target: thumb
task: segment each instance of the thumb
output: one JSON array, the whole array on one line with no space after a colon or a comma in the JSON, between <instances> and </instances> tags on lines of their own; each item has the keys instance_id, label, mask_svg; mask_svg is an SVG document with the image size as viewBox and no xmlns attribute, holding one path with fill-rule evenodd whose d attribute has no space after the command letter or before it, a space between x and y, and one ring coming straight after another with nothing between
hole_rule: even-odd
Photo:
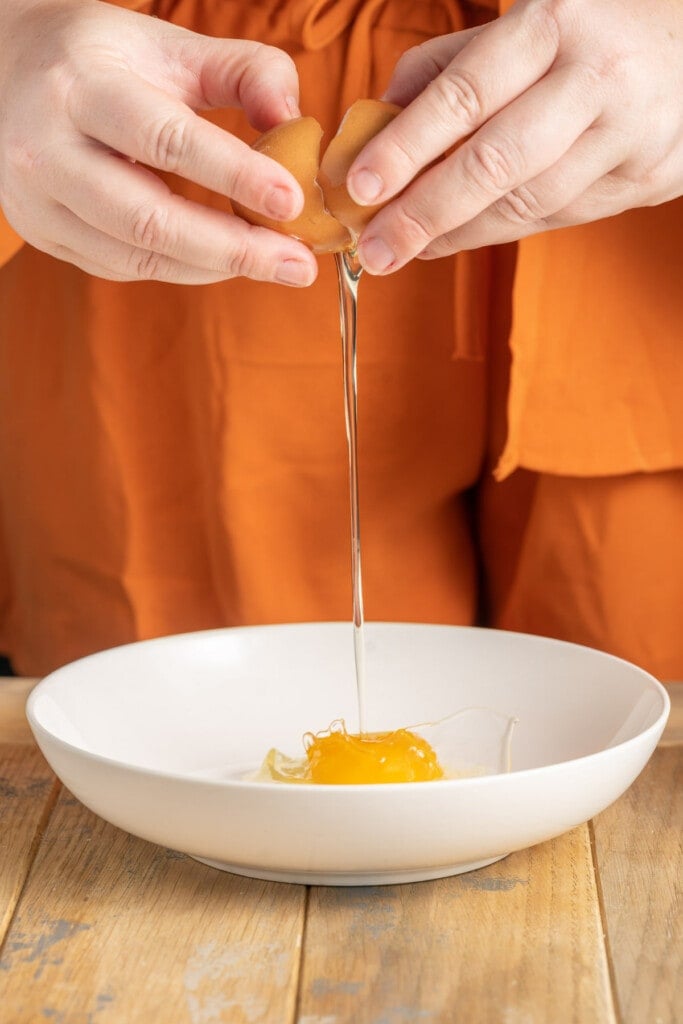
<instances>
[{"instance_id":1,"label":"thumb","mask_svg":"<svg viewBox=\"0 0 683 1024\"><path fill-rule=\"evenodd\" d=\"M243 108L252 128L263 131L283 121L300 116L298 107L299 91L298 73L292 59L283 50L252 41L216 39L193 34L191 44L185 39L181 57L185 72L193 73L197 93L195 109L217 108L229 106Z\"/></svg>"}]
</instances>

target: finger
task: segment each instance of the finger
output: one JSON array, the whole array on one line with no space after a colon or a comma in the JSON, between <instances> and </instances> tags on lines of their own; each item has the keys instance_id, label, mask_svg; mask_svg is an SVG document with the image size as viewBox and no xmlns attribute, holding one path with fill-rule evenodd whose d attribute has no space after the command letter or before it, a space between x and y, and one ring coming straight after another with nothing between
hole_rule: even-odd
<instances>
[{"instance_id":1,"label":"finger","mask_svg":"<svg viewBox=\"0 0 683 1024\"><path fill-rule=\"evenodd\" d=\"M245 143L196 114L182 102L126 71L110 71L93 76L72 114L75 125L81 132L130 158L161 170L174 173L221 194L234 198L248 207L276 219L288 220L297 216L303 206L303 194L294 177L276 162L253 150Z\"/></svg>"},{"instance_id":2,"label":"finger","mask_svg":"<svg viewBox=\"0 0 683 1024\"><path fill-rule=\"evenodd\" d=\"M482 29L478 27L459 32L437 37L406 51L398 61L386 92L382 98L386 101L405 107L415 99L433 79L443 72L454 58Z\"/></svg>"},{"instance_id":3,"label":"finger","mask_svg":"<svg viewBox=\"0 0 683 1024\"><path fill-rule=\"evenodd\" d=\"M294 116L298 116L299 82L296 67L290 56L280 49L252 41L219 39L182 31L163 40L174 69L174 82L184 89L183 100L194 109L237 107L243 108L253 128L263 131Z\"/></svg>"},{"instance_id":4,"label":"finger","mask_svg":"<svg viewBox=\"0 0 683 1024\"><path fill-rule=\"evenodd\" d=\"M558 45L557 31L545 5L515 5L508 14L478 32L441 74L436 77L417 98L365 147L351 167L347 181L350 194L359 203L381 203L402 190L418 173L458 141L473 132L532 85L548 71L556 56Z\"/></svg>"},{"instance_id":5,"label":"finger","mask_svg":"<svg viewBox=\"0 0 683 1024\"><path fill-rule=\"evenodd\" d=\"M313 255L301 242L267 230L254 235L244 221L228 213L209 208L176 195L154 174L102 149L98 144L73 145L51 152L51 158L40 163L39 182L51 197L93 228L124 243L218 275L217 279L234 276L235 255L240 253L243 267L239 272L261 280L274 280L285 265L290 278L298 266L301 285L313 283L318 267Z\"/></svg>"},{"instance_id":6,"label":"finger","mask_svg":"<svg viewBox=\"0 0 683 1024\"><path fill-rule=\"evenodd\" d=\"M245 224L251 245L234 245L225 256L222 267L214 269L194 266L152 250L129 244L105 234L81 220L73 212L55 204L49 215L51 227L59 241L51 244L46 250L59 258L68 258L83 269L88 265L101 267L110 279L123 280L155 280L178 284L209 284L240 276L298 286L311 283L312 278L301 279L297 276L300 266L297 260L264 259L259 253L259 241L270 243L271 239L263 237L277 234ZM77 254L77 261L63 254Z\"/></svg>"},{"instance_id":7,"label":"finger","mask_svg":"<svg viewBox=\"0 0 683 1024\"><path fill-rule=\"evenodd\" d=\"M399 268L429 245L431 241L469 221L499 199L543 172L563 156L598 115L602 101L597 90L587 89L586 72L573 66L563 66L548 75L485 125L448 158L426 172L397 199L378 214L360 237L359 254L364 267L372 273L388 272Z\"/></svg>"},{"instance_id":8,"label":"finger","mask_svg":"<svg viewBox=\"0 0 683 1024\"><path fill-rule=\"evenodd\" d=\"M176 284L204 284L215 283L222 278L196 274L194 268L189 268L142 250L135 251L113 239L108 239L103 236L97 237L95 232L86 225L79 228L69 221L68 211L64 211L64 216L56 218L60 221L60 241L46 241L36 247L57 259L70 263L87 273L106 280L122 282L153 280Z\"/></svg>"},{"instance_id":9,"label":"finger","mask_svg":"<svg viewBox=\"0 0 683 1024\"><path fill-rule=\"evenodd\" d=\"M69 263L77 268L93 277L115 282L130 283L130 278L117 273L109 268L98 264L67 246L60 243L52 243L46 242L35 247L63 262Z\"/></svg>"},{"instance_id":10,"label":"finger","mask_svg":"<svg viewBox=\"0 0 683 1024\"><path fill-rule=\"evenodd\" d=\"M596 126L588 130L557 163L540 175L512 191L467 223L433 241L417 258L434 259L459 251L514 241L542 231L577 223L573 218L581 216L581 222L609 215L600 210L613 210L617 191L621 192L621 201L627 205L633 200L632 191L615 172L625 150L615 150L613 137L602 127ZM583 204L599 201L599 206L589 209Z\"/></svg>"}]
</instances>

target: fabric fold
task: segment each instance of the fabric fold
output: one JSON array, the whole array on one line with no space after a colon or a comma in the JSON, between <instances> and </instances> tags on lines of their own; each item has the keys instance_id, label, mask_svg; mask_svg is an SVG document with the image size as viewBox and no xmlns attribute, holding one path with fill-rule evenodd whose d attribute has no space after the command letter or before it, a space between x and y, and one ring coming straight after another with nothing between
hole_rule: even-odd
<instances>
[{"instance_id":1,"label":"fabric fold","mask_svg":"<svg viewBox=\"0 0 683 1024\"><path fill-rule=\"evenodd\" d=\"M508 406L508 439L495 473L502 479L519 466L540 472L580 476L603 476L683 467L683 418L680 411L683 392L683 254L678 240L683 236L683 199L657 207L633 210L608 220L535 236L520 242L514 296L513 324L510 342L513 356Z\"/></svg>"}]
</instances>

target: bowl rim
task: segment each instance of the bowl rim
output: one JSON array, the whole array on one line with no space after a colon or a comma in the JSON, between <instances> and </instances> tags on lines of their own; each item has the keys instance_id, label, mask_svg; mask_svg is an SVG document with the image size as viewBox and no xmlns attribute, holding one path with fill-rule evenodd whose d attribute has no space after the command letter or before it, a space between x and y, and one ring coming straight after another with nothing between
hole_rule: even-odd
<instances>
[{"instance_id":1,"label":"bowl rim","mask_svg":"<svg viewBox=\"0 0 683 1024\"><path fill-rule=\"evenodd\" d=\"M151 768L87 750L56 735L43 726L38 718L35 707L41 696L54 685L60 675L74 666L143 645L162 645L170 640L188 640L241 631L308 629L319 626L350 629L352 624L345 621L307 622L260 624L252 626L220 627L134 641L92 653L58 668L39 681L29 694L25 710L26 717L37 742L41 735L68 754L94 761L104 766L131 772L159 780L173 780L231 791L272 792L301 792L308 794L319 792L329 797L330 792L342 793L413 792L438 787L439 791L486 786L504 779L526 779L542 773L609 760L615 751L627 752L633 747L648 745L653 736L659 738L668 720L671 704L668 692L659 680L646 670L623 658L589 646L535 634L484 627L431 623L391 622L371 620L365 624L373 626L418 629L422 628L473 633L492 633L532 640L542 646L563 646L585 650L598 657L626 665L644 678L660 698L662 706L656 720L643 731L628 739L589 754L544 765L488 775L426 781L367 784L355 783L306 785L302 783L240 779L222 779L166 769Z\"/></svg>"}]
</instances>

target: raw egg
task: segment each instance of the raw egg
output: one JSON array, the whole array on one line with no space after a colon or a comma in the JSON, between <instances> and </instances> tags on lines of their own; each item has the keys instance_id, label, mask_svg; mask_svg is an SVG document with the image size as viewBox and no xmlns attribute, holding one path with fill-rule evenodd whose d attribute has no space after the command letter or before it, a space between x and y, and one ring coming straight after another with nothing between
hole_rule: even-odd
<instances>
[{"instance_id":1,"label":"raw egg","mask_svg":"<svg viewBox=\"0 0 683 1024\"><path fill-rule=\"evenodd\" d=\"M319 123L312 117L303 117L281 123L260 136L253 145L254 149L271 157L291 172L301 186L304 196L304 206L301 214L293 220L285 222L270 219L233 201L234 212L252 223L298 238L318 254L351 250L364 227L381 206L360 206L352 200L346 188L346 176L351 165L366 143L389 123L402 108L380 100L358 100L348 110L337 133L320 162L320 147L323 131Z\"/></svg>"},{"instance_id":2,"label":"raw egg","mask_svg":"<svg viewBox=\"0 0 683 1024\"><path fill-rule=\"evenodd\" d=\"M356 734L348 733L343 721L336 721L327 730L316 734L308 733L304 736L305 757L300 759L289 758L275 750L269 751L259 774L260 779L293 782L305 782L317 784L376 784L432 781L443 778L444 774L434 750L425 739L405 727L393 731Z\"/></svg>"},{"instance_id":3,"label":"raw egg","mask_svg":"<svg viewBox=\"0 0 683 1024\"><path fill-rule=\"evenodd\" d=\"M391 732L349 734L345 731L333 731L325 735L314 736L307 749L308 768L312 782L325 784L358 783L364 784L398 782L416 782L429 781L442 778L444 774L439 764L436 754L428 742L408 729L399 729Z\"/></svg>"},{"instance_id":4,"label":"raw egg","mask_svg":"<svg viewBox=\"0 0 683 1024\"><path fill-rule=\"evenodd\" d=\"M349 733L342 719L333 721L327 730L316 733L308 732L303 735L304 757L291 757L272 747L258 771L240 772L240 777L257 782L280 782L322 784L372 784L418 782L456 779L512 771L511 744L517 718L492 708L469 706L440 719L381 732Z\"/></svg>"}]
</instances>

